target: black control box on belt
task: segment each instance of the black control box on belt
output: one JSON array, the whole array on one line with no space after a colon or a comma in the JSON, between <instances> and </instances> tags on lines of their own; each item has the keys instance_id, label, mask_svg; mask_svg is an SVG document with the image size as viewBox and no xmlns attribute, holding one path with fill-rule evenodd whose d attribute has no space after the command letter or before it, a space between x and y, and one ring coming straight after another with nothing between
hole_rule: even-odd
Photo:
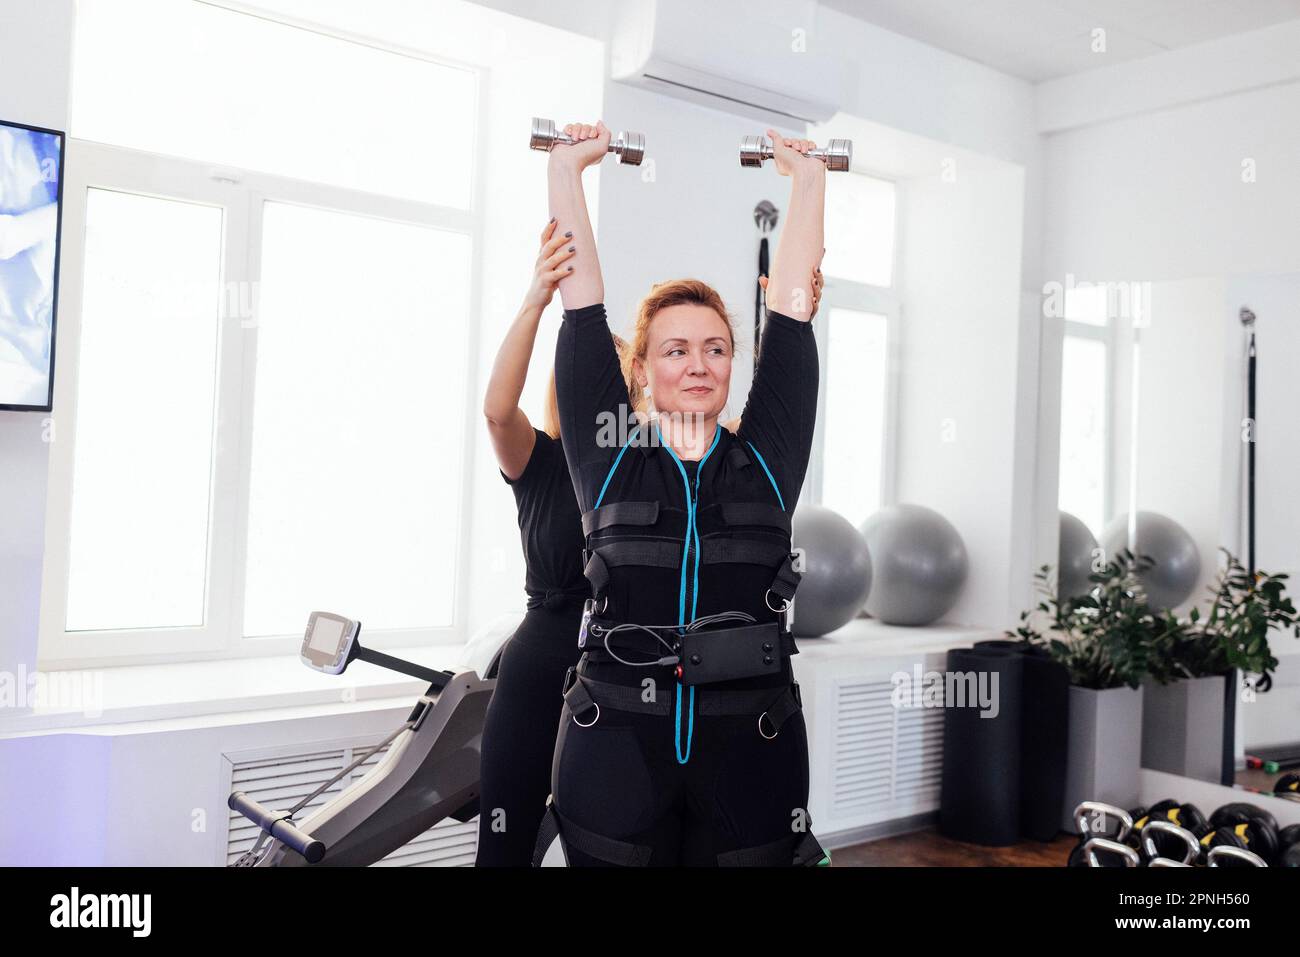
<instances>
[{"instance_id":1,"label":"black control box on belt","mask_svg":"<svg viewBox=\"0 0 1300 957\"><path fill-rule=\"evenodd\" d=\"M681 647L679 663L681 682L686 685L702 684L779 673L781 669L779 627L776 621L725 629L686 633L680 637Z\"/></svg>"}]
</instances>

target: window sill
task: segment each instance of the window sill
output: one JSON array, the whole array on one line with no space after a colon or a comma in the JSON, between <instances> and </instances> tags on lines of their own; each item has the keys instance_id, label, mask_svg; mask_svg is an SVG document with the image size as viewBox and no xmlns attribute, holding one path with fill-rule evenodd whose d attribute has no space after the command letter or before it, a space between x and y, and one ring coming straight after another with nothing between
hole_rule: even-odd
<instances>
[{"instance_id":1,"label":"window sill","mask_svg":"<svg viewBox=\"0 0 1300 957\"><path fill-rule=\"evenodd\" d=\"M800 653L794 660L796 671L801 660L827 660L851 657L885 658L903 655L937 653L951 649L968 647L976 641L1006 638L1004 631L994 628L945 624L918 626L898 626L886 624L874 619L856 618L834 632L822 637L797 639Z\"/></svg>"},{"instance_id":2,"label":"window sill","mask_svg":"<svg viewBox=\"0 0 1300 957\"><path fill-rule=\"evenodd\" d=\"M289 717L286 708L305 715L410 706L428 684L364 662L353 662L342 676L325 675L305 667L296 654L292 655L42 673L50 683L50 700L0 717L0 737L53 732L120 733L147 721L151 730L171 730L225 723L243 723ZM463 644L402 650L403 657L436 670L456 670L466 653ZM85 689L78 701L58 692L76 688Z\"/></svg>"}]
</instances>

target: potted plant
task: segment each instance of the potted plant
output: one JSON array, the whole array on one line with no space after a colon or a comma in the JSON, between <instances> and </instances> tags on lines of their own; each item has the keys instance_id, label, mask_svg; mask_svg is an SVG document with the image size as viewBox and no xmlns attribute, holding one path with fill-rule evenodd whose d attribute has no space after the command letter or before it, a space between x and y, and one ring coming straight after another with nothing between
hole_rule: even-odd
<instances>
[{"instance_id":1,"label":"potted plant","mask_svg":"<svg viewBox=\"0 0 1300 957\"><path fill-rule=\"evenodd\" d=\"M1169 612L1166 616L1168 625L1153 643L1148 656L1149 677L1144 694L1142 766L1204 780L1220 781L1224 762L1225 708L1234 706L1238 672L1260 675L1265 683L1279 662L1272 654L1267 635L1275 628L1289 629L1300 638L1300 619L1285 591L1286 574L1272 575L1259 570L1252 576L1228 550L1221 549L1225 560L1215 583L1209 587L1210 603L1204 616L1194 607L1185 622L1178 623Z\"/></svg>"},{"instance_id":2,"label":"potted plant","mask_svg":"<svg viewBox=\"0 0 1300 957\"><path fill-rule=\"evenodd\" d=\"M1065 794L1061 815L1062 827L1074 830L1073 810L1082 800L1098 800L1128 808L1136 803L1141 762L1142 682L1146 676L1152 647L1168 639L1169 630L1183 627L1176 617L1155 615L1150 608L1137 577L1152 566L1151 560L1122 549L1099 571L1088 577L1093 586L1088 594L1061 601L1047 565L1035 574L1041 599L1035 609L1021 613L1019 627L1008 635L1047 649L1070 674L1069 728Z\"/></svg>"}]
</instances>

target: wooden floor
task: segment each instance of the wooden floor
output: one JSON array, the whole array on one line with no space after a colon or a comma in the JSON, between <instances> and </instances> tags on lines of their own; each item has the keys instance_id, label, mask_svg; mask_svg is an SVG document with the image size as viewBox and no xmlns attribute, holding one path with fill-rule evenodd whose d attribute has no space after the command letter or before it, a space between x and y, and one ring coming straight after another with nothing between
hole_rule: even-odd
<instances>
[{"instance_id":1,"label":"wooden floor","mask_svg":"<svg viewBox=\"0 0 1300 957\"><path fill-rule=\"evenodd\" d=\"M1063 867L1079 838L1063 831L1052 842L1027 841L1002 848L992 848L950 840L931 826L923 830L831 850L832 866L841 867ZM1236 773L1235 779L1240 787L1269 792L1281 774L1244 768ZM1248 792L1239 797L1243 801L1258 801ZM1202 807L1206 815L1212 813L1214 807ZM1170 794L1171 799L1178 800L1178 794Z\"/></svg>"},{"instance_id":2,"label":"wooden floor","mask_svg":"<svg viewBox=\"0 0 1300 957\"><path fill-rule=\"evenodd\" d=\"M1054 842L1043 843L1030 841L1007 847L994 848L956 841L942 836L933 827L927 829L847 847L834 849L831 853L833 866L866 867L918 867L941 866L972 867L1022 867L1026 866L1063 867L1077 838L1062 832Z\"/></svg>"},{"instance_id":3,"label":"wooden floor","mask_svg":"<svg viewBox=\"0 0 1300 957\"><path fill-rule=\"evenodd\" d=\"M926 867L930 866L985 867L1064 866L1071 850L1077 843L1077 837L1062 831L1054 841L1044 843L1029 841L1006 847L993 848L961 842L944 837L933 826L919 831L832 850L833 866L882 867ZM1242 787L1268 791L1280 774L1244 769L1237 772L1235 780ZM1250 794L1244 794L1240 800L1252 801ZM1201 808L1207 815L1215 809ZM1178 795L1170 794L1169 798L1178 799Z\"/></svg>"}]
</instances>

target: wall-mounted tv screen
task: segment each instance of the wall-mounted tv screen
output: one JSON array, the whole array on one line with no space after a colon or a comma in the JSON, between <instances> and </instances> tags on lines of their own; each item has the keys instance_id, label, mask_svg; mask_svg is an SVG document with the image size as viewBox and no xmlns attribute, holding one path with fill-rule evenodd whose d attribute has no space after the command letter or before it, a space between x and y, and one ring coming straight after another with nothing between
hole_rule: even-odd
<instances>
[{"instance_id":1,"label":"wall-mounted tv screen","mask_svg":"<svg viewBox=\"0 0 1300 957\"><path fill-rule=\"evenodd\" d=\"M50 411L52 407L63 159L65 135L59 132L0 120L0 410Z\"/></svg>"}]
</instances>

